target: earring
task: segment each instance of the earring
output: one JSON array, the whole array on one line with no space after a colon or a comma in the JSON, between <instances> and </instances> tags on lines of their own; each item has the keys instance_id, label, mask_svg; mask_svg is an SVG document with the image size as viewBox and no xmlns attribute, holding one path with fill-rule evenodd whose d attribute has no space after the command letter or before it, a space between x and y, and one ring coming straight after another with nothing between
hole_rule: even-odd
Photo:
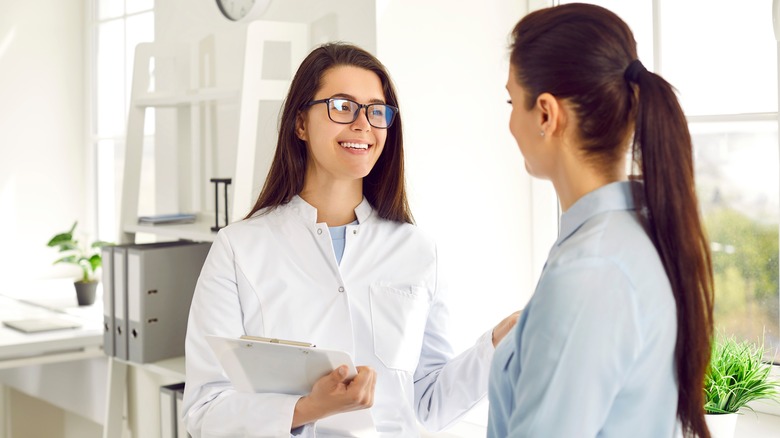
<instances>
[{"instance_id":1,"label":"earring","mask_svg":"<svg viewBox=\"0 0 780 438\"><path fill-rule=\"evenodd\" d=\"M543 137L545 136L545 131L541 130L540 132L540 136Z\"/></svg>"}]
</instances>

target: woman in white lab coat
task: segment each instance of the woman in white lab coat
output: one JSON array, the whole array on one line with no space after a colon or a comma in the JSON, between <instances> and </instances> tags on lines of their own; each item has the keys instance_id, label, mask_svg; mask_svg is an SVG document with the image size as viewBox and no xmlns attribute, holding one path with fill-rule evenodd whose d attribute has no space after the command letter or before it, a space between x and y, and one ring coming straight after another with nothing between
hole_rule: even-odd
<instances>
[{"instance_id":1,"label":"woman in white lab coat","mask_svg":"<svg viewBox=\"0 0 780 438\"><path fill-rule=\"evenodd\" d=\"M337 413L369 408L380 437L417 437L417 419L429 430L438 430L454 422L486 395L489 366L495 346L517 319L512 315L478 339L473 347L455 358L448 337L447 293L435 244L413 225L405 193L401 120L394 88L381 62L363 50L347 44L327 44L312 51L298 69L284 104L276 153L261 194L246 219L220 230L199 278L191 307L186 342L185 420L192 437L258 436L350 436L350 428L318 430L316 421ZM359 366L355 380L345 380L341 366L318 381L307 396L239 393L234 390L205 340L206 334L237 338L243 334L311 342L319 347L348 351Z\"/></svg>"}]
</instances>

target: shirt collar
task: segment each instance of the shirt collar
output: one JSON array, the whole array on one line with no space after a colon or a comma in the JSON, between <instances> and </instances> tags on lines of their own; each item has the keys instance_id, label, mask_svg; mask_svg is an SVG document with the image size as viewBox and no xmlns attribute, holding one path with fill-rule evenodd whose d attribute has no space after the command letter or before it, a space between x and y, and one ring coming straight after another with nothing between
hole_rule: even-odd
<instances>
[{"instance_id":1,"label":"shirt collar","mask_svg":"<svg viewBox=\"0 0 780 438\"><path fill-rule=\"evenodd\" d=\"M572 205L569 210L561 215L561 227L558 239L555 245L559 245L591 218L599 214L610 211L631 210L635 210L632 188L632 184L642 184L639 182L621 181L608 184L597 189L583 196Z\"/></svg>"},{"instance_id":2,"label":"shirt collar","mask_svg":"<svg viewBox=\"0 0 780 438\"><path fill-rule=\"evenodd\" d=\"M317 219L317 209L308 203L296 194L290 201L288 205L295 213L304 219L308 223L316 223ZM365 197L363 197L362 201L354 210L359 224L366 222L373 213L373 209L372 207Z\"/></svg>"}]
</instances>

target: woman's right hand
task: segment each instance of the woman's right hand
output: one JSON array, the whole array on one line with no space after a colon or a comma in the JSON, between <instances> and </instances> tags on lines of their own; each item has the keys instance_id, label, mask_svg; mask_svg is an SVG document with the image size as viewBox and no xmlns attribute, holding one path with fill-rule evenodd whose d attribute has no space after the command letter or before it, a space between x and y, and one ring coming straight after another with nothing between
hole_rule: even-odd
<instances>
[{"instance_id":1,"label":"woman's right hand","mask_svg":"<svg viewBox=\"0 0 780 438\"><path fill-rule=\"evenodd\" d=\"M376 380L376 373L371 367L357 366L357 375L350 380L347 376L347 366L342 365L318 380L314 385L310 394L299 399L295 407L292 425L293 429L331 415L339 413L369 408L373 405Z\"/></svg>"}]
</instances>

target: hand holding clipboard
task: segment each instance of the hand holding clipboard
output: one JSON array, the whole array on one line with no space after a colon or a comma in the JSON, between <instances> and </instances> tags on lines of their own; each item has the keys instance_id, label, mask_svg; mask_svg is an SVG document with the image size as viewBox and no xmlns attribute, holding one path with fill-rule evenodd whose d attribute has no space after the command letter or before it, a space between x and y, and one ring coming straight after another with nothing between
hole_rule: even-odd
<instances>
[{"instance_id":1,"label":"hand holding clipboard","mask_svg":"<svg viewBox=\"0 0 780 438\"><path fill-rule=\"evenodd\" d=\"M236 390L243 392L265 393L280 393L296 395L306 395L304 403L310 403L327 411L333 405L356 410L331 415L317 421L317 430L336 432L343 436L370 437L377 436L369 409L364 409L372 404L375 381L375 373L367 369L360 373L363 377L372 379L366 382L356 382L357 386L370 387L370 399L363 398L363 391L354 398L354 392L347 389L351 384L351 380L360 377L350 355L343 351L318 348L305 343L268 338L227 338L207 335L206 338ZM346 367L346 375L337 374ZM324 377L331 375L333 380Z\"/></svg>"}]
</instances>

